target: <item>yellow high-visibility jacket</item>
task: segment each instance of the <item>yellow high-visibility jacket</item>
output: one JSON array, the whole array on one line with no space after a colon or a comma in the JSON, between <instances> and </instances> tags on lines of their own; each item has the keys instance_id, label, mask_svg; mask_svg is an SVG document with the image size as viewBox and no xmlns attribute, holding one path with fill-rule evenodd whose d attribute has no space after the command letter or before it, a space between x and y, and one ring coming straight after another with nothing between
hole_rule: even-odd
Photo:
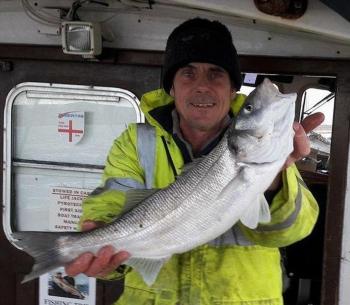
<instances>
[{"instance_id":1,"label":"yellow high-visibility jacket","mask_svg":"<svg viewBox=\"0 0 350 305\"><path fill-rule=\"evenodd\" d=\"M282 278L280 253L278 248L286 246L303 238L311 232L318 216L318 207L314 198L303 182L294 164L283 172L283 187L274 197L270 206L272 219L270 223L259 226L253 230L247 228L238 222L228 232L208 243L183 254L175 255L163 266L154 284L149 288L135 270L126 274L124 292L116 304L123 305L207 305L211 304L240 305L282 305ZM122 211L127 187L138 188L164 188L175 180L175 175L180 173L185 163L190 161L184 147L179 140L171 134L172 124L170 113L174 106L172 98L160 89L146 94L142 97L141 107L149 124L131 124L114 143L108 155L103 177L103 184L98 188L84 201L81 221L88 220L110 222ZM236 114L244 100L244 96L238 95L232 102L232 113ZM111 274L109 278L114 278L117 274ZM169 163L169 155L173 161Z\"/></svg>"}]
</instances>

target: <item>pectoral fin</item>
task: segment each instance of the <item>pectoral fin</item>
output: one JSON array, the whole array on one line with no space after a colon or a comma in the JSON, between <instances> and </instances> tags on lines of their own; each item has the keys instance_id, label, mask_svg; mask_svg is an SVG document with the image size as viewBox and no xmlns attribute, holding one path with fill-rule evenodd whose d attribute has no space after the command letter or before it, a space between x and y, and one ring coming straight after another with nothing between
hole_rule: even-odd
<instances>
[{"instance_id":1,"label":"pectoral fin","mask_svg":"<svg viewBox=\"0 0 350 305\"><path fill-rule=\"evenodd\" d=\"M155 281L163 265L170 257L166 257L162 258L153 259L145 258L131 258L126 261L126 264L132 267L141 274L145 283L149 286L151 286Z\"/></svg>"},{"instance_id":2,"label":"pectoral fin","mask_svg":"<svg viewBox=\"0 0 350 305\"><path fill-rule=\"evenodd\" d=\"M265 223L270 221L271 220L271 216L269 206L267 201L264 195L262 193L256 200L250 204L249 204L247 209L240 219L243 224L249 228L254 229L258 226L258 223Z\"/></svg>"},{"instance_id":3,"label":"pectoral fin","mask_svg":"<svg viewBox=\"0 0 350 305\"><path fill-rule=\"evenodd\" d=\"M262 193L259 199L260 203L259 218L259 223L267 223L271 221L271 217L269 204L268 203L264 195Z\"/></svg>"}]
</instances>

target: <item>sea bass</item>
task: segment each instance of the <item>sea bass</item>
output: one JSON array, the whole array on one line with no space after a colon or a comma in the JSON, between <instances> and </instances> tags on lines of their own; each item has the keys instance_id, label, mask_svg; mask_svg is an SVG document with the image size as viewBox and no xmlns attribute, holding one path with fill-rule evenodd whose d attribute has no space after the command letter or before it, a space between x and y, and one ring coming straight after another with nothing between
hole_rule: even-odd
<instances>
[{"instance_id":1,"label":"sea bass","mask_svg":"<svg viewBox=\"0 0 350 305\"><path fill-rule=\"evenodd\" d=\"M124 250L130 253L130 257L125 264L130 265L141 274L145 282L150 285L154 282L162 266L173 254L185 252L213 240L228 230L238 221L251 228L256 228L259 222L270 222L269 206L263 195L283 166L288 156L293 149L293 125L296 94L283 94L267 78L247 98L242 108L225 133L222 139L210 154L196 162L179 176L174 183L163 189L152 191L127 191L127 206L133 206L111 223L103 227L87 232L70 233L26 232L13 233L17 245L36 259L31 273L25 277L24 281L30 280L57 267L65 265L82 253L88 251L95 253L104 245L113 245L117 251Z\"/></svg>"},{"instance_id":2,"label":"sea bass","mask_svg":"<svg viewBox=\"0 0 350 305\"><path fill-rule=\"evenodd\" d=\"M65 292L74 296L80 299L85 299L85 296L72 284L65 278L56 274L52 277L52 281L61 289Z\"/></svg>"}]
</instances>

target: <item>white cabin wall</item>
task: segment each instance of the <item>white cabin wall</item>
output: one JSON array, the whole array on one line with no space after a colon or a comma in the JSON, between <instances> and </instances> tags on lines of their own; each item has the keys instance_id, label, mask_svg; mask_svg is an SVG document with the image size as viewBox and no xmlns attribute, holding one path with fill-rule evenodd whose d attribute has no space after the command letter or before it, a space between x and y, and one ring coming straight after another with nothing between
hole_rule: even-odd
<instances>
[{"instance_id":1,"label":"white cabin wall","mask_svg":"<svg viewBox=\"0 0 350 305\"><path fill-rule=\"evenodd\" d=\"M239 54L250 55L337 58L350 58L350 41L349 22L328 8L318 0L311 0L306 14L297 20L287 20L277 17L264 14L257 10L252 1L225 0L215 1L193 0L189 1L174 0L170 1L157 1L150 10L147 4L131 1L121 1L133 4L133 6L123 4L118 1L109 1L110 5L108 9L96 5L79 9L79 16L86 21L101 21L105 35L109 42L104 41L103 46L107 47L127 49L156 50L164 50L167 37L173 28L184 20L196 16L201 16L221 20L230 28ZM19 1L0 1L0 43L56 45L61 45L61 38L58 33L59 25L52 27L35 22L26 15ZM56 6L68 8L73 1L55 1ZM54 1L37 1L39 7L48 7ZM180 7L158 4L165 2L184 6ZM135 7L136 4L143 8Z\"/></svg>"}]
</instances>

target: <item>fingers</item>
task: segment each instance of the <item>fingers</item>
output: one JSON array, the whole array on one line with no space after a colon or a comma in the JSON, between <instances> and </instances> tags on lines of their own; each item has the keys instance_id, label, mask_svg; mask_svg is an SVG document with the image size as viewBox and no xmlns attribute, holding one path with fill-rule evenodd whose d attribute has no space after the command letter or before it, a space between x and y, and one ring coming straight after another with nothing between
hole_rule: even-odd
<instances>
[{"instance_id":1,"label":"fingers","mask_svg":"<svg viewBox=\"0 0 350 305\"><path fill-rule=\"evenodd\" d=\"M101 272L102 270L106 268L114 253L115 252L113 247L111 246L105 246L99 250L96 256L91 263L89 267L84 273L88 276L94 276Z\"/></svg>"},{"instance_id":2,"label":"fingers","mask_svg":"<svg viewBox=\"0 0 350 305\"><path fill-rule=\"evenodd\" d=\"M84 253L79 256L71 262L65 265L65 270L67 275L74 276L80 273L84 273L88 276L98 276L102 277L114 270L130 257L129 253L125 251L121 251L115 254L115 249L109 245L102 248L97 252L96 256L89 252ZM87 231L95 229L104 225L104 222L98 222L87 220L82 223L81 228L82 231Z\"/></svg>"},{"instance_id":3,"label":"fingers","mask_svg":"<svg viewBox=\"0 0 350 305\"><path fill-rule=\"evenodd\" d=\"M296 160L297 160L309 154L310 152L310 143L306 133L303 127L300 123L296 122L294 122L293 127L295 133L294 138L294 149L290 157L295 159Z\"/></svg>"},{"instance_id":4,"label":"fingers","mask_svg":"<svg viewBox=\"0 0 350 305\"><path fill-rule=\"evenodd\" d=\"M293 163L308 155L311 149L309 140L307 134L318 126L323 122L325 117L323 113L319 112L311 115L307 117L300 123L294 121L293 128L295 133L293 141L294 149L293 151L287 159L283 168L287 168L289 166Z\"/></svg>"},{"instance_id":5,"label":"fingers","mask_svg":"<svg viewBox=\"0 0 350 305\"><path fill-rule=\"evenodd\" d=\"M307 117L300 123L294 122L293 128L295 132L294 141L294 150L290 156L292 163L306 156L310 153L311 148L310 147L310 143L306 133L308 133L317 127L323 122L325 117L323 113L319 112L311 115Z\"/></svg>"},{"instance_id":6,"label":"fingers","mask_svg":"<svg viewBox=\"0 0 350 305\"><path fill-rule=\"evenodd\" d=\"M301 123L302 126L306 134L307 133L308 133L317 127L324 121L325 117L323 113L319 112L312 114L305 118Z\"/></svg>"},{"instance_id":7,"label":"fingers","mask_svg":"<svg viewBox=\"0 0 350 305\"><path fill-rule=\"evenodd\" d=\"M104 225L105 225L105 223L96 221L87 220L83 222L81 226L81 231L89 231L95 229Z\"/></svg>"},{"instance_id":8,"label":"fingers","mask_svg":"<svg viewBox=\"0 0 350 305\"><path fill-rule=\"evenodd\" d=\"M294 148L293 152L289 155L283 167L283 169L285 169L298 160L306 156L310 153L310 145L309 140L306 134L304 129L300 123L296 122L293 123L293 127L295 134L293 140L293 144Z\"/></svg>"},{"instance_id":9,"label":"fingers","mask_svg":"<svg viewBox=\"0 0 350 305\"><path fill-rule=\"evenodd\" d=\"M130 257L129 253L125 252L126 251L122 251L115 254L109 259L108 263L103 266L101 264L98 269L95 270L96 272L93 276L103 277L107 275L116 269L122 264Z\"/></svg>"},{"instance_id":10,"label":"fingers","mask_svg":"<svg viewBox=\"0 0 350 305\"><path fill-rule=\"evenodd\" d=\"M84 273L88 276L104 276L114 270L119 266L126 260L131 256L125 251L115 253L115 249L109 245L100 249L95 257L92 253L84 253L74 260L65 266L65 270L67 275L74 276L80 273Z\"/></svg>"},{"instance_id":11,"label":"fingers","mask_svg":"<svg viewBox=\"0 0 350 305\"><path fill-rule=\"evenodd\" d=\"M94 258L94 254L88 252L82 254L77 258L71 262L65 265L65 272L70 276L74 276L80 273L84 273L88 269Z\"/></svg>"},{"instance_id":12,"label":"fingers","mask_svg":"<svg viewBox=\"0 0 350 305\"><path fill-rule=\"evenodd\" d=\"M123 251L115 254L115 249L111 246L106 246L101 248L87 270L84 271L87 276L102 276L106 275L121 265L129 256L128 252Z\"/></svg>"}]
</instances>

